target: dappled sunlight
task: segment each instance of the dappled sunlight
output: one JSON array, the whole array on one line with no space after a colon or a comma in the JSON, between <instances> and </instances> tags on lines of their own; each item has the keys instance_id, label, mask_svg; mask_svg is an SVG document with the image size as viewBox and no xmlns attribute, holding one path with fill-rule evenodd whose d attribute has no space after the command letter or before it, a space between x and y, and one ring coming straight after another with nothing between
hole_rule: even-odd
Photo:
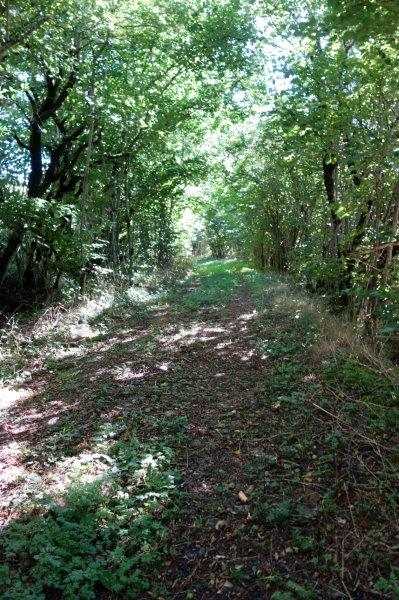
<instances>
[{"instance_id":1,"label":"dappled sunlight","mask_svg":"<svg viewBox=\"0 0 399 600\"><path fill-rule=\"evenodd\" d=\"M224 380L229 374L217 361L236 360L245 363L253 357L253 350L243 354L237 344L237 335L242 335L237 324L251 322L257 314L255 310L231 315L223 324L191 320L179 326L167 319L159 333L152 337L159 351L166 352L162 360L157 360L150 345L148 359L143 362L142 349L137 353L134 347L145 349L152 328L137 331L133 328L121 328L117 334L88 346L63 347L55 356L51 367L55 377L54 389L60 398L36 409L25 407L23 419L15 415L11 429L13 435L20 436L29 443L40 433L45 444L40 453L47 447L57 448L58 440L65 435L65 450L62 445L57 451L59 457L51 468L43 466L43 476L51 488L61 489L63 485L68 486L75 473L88 470L85 481L91 481L108 469L106 461L85 449L77 452L79 445L90 446L90 431L95 424L87 421L86 410L90 414L94 407L97 422L118 421L126 410L131 410L138 398L129 396L134 392L135 387L108 388L113 381L115 385L138 384L141 392L152 393L151 380L157 376L165 377L162 389L164 394L169 393L168 379L173 362L170 358L170 353L196 343L205 344L209 352L215 354L216 364L219 368L214 375L215 379ZM62 454L72 443L75 456L62 458ZM179 362L191 359L182 352ZM80 397L80 385L89 404ZM40 402L41 392L32 401ZM142 294L142 300L146 301L148 295ZM90 308L93 315L94 305Z\"/></svg>"},{"instance_id":2,"label":"dappled sunlight","mask_svg":"<svg viewBox=\"0 0 399 600\"><path fill-rule=\"evenodd\" d=\"M161 318L167 316L170 305L168 304L164 304L160 305L156 305L152 307L149 307L149 310L154 318Z\"/></svg>"},{"instance_id":3,"label":"dappled sunlight","mask_svg":"<svg viewBox=\"0 0 399 600\"><path fill-rule=\"evenodd\" d=\"M99 316L107 309L111 307L115 299L115 291L108 292L104 291L100 295L95 298L90 298L77 310L78 320L84 321L86 322L94 319Z\"/></svg>"},{"instance_id":4,"label":"dappled sunlight","mask_svg":"<svg viewBox=\"0 0 399 600\"><path fill-rule=\"evenodd\" d=\"M238 320L246 322L251 320L257 317L258 316L258 312L255 308L254 310L248 313L246 313L242 314L237 317Z\"/></svg>"},{"instance_id":5,"label":"dappled sunlight","mask_svg":"<svg viewBox=\"0 0 399 600\"><path fill-rule=\"evenodd\" d=\"M162 296L162 293L151 293L143 287L135 286L130 286L126 291L126 295L132 303L141 304L145 304L152 303L157 300Z\"/></svg>"},{"instance_id":6,"label":"dappled sunlight","mask_svg":"<svg viewBox=\"0 0 399 600\"><path fill-rule=\"evenodd\" d=\"M215 494L214 485L209 484L207 481L203 481L190 486L190 491L195 494L201 495L204 494L208 495L209 494Z\"/></svg>"},{"instance_id":7,"label":"dappled sunlight","mask_svg":"<svg viewBox=\"0 0 399 600\"><path fill-rule=\"evenodd\" d=\"M60 417L59 416L55 416L48 419L47 424L50 425L54 425L58 422Z\"/></svg>"},{"instance_id":8,"label":"dappled sunlight","mask_svg":"<svg viewBox=\"0 0 399 600\"><path fill-rule=\"evenodd\" d=\"M154 376L161 373L166 373L169 369L172 363L169 361L159 364L155 364L152 369L146 368L139 369L135 367L127 365L121 365L114 368L112 372L115 381L120 382L126 382L132 380L140 380L150 376Z\"/></svg>"},{"instance_id":9,"label":"dappled sunlight","mask_svg":"<svg viewBox=\"0 0 399 600\"><path fill-rule=\"evenodd\" d=\"M208 326L203 323L195 323L190 327L184 327L175 333L171 333L167 336L164 335L160 337L161 343L174 346L180 342L191 344L197 341L204 342L211 341L217 338L217 334L225 333L227 331L224 327L218 326Z\"/></svg>"},{"instance_id":10,"label":"dappled sunlight","mask_svg":"<svg viewBox=\"0 0 399 600\"><path fill-rule=\"evenodd\" d=\"M140 467L133 472L133 477L137 482L141 482L145 480L151 470L154 470L160 467L160 466L165 460L165 456L161 453L155 454L157 455L148 454L141 459L140 463ZM173 483L173 478L170 482Z\"/></svg>"},{"instance_id":11,"label":"dappled sunlight","mask_svg":"<svg viewBox=\"0 0 399 600\"><path fill-rule=\"evenodd\" d=\"M53 400L42 408L42 404L33 404L3 423L4 430L3 443L0 449L0 488L2 492L1 509L10 511L29 502L40 499L48 495L57 497L78 481L81 484L92 483L108 474L115 474L118 470L115 459L110 456L108 451L115 440L121 425L119 411L107 411L107 419L104 428L98 428L98 434L94 433L91 446L71 456L57 456L51 451L56 449L58 437L56 428L60 425L60 434L68 437L68 429L60 419L64 415L83 408L77 397L73 404L64 400ZM144 481L151 470L158 469L166 458L160 453L153 456L149 454L145 456L134 473L134 478L138 481ZM146 372L130 372L128 367L115 367L114 372L119 380L141 378ZM30 437L41 431L41 442L46 444L46 459L41 453L41 448L30 447ZM23 435L23 440L7 442L5 438ZM169 367L169 363L160 363L157 372L162 372ZM33 403L41 398L31 393L29 399ZM9 393L9 401L13 402L18 395ZM116 419L115 428L110 428L110 419ZM28 395L26 394L17 398L28 400ZM46 431L43 427L44 422L50 428ZM110 370L105 370L108 376Z\"/></svg>"},{"instance_id":12,"label":"dappled sunlight","mask_svg":"<svg viewBox=\"0 0 399 600\"><path fill-rule=\"evenodd\" d=\"M51 426L57 423L62 416L69 413L80 406L77 399L73 404L61 402L57 404L57 410L50 408L44 408L40 404L37 409L32 408L25 410L22 416L15 415L15 411L8 416L8 420L3 423L3 428L6 435L28 437L38 432L42 432L45 423ZM30 399L34 402L35 398L33 394Z\"/></svg>"},{"instance_id":13,"label":"dappled sunlight","mask_svg":"<svg viewBox=\"0 0 399 600\"><path fill-rule=\"evenodd\" d=\"M70 334L72 340L85 339L92 339L104 332L105 329L95 328L88 323L79 323L70 326Z\"/></svg>"},{"instance_id":14,"label":"dappled sunlight","mask_svg":"<svg viewBox=\"0 0 399 600\"><path fill-rule=\"evenodd\" d=\"M113 374L113 368L108 366L99 367L91 370L89 377L89 381L93 382L97 382L99 378L103 378L105 380L111 375ZM100 358L90 359L90 365L102 364Z\"/></svg>"},{"instance_id":15,"label":"dappled sunlight","mask_svg":"<svg viewBox=\"0 0 399 600\"><path fill-rule=\"evenodd\" d=\"M33 449L40 434L41 443L37 450L38 459L50 450L55 454L52 466L40 465L41 473L49 488L67 486L77 473L85 472L84 481L92 481L108 469L110 465L90 448L93 435L101 422L119 422L122 416L140 401L140 406L150 397L160 398L160 390L166 400L174 395L170 377L188 377L185 383L195 394L196 376L192 382L190 371L182 370L194 359L184 350L201 345L206 353L197 366L205 359L204 376L212 376L224 384L232 365L242 364L242 368L255 357L253 348L242 349L250 341L240 338L258 315L256 309L242 311L240 304L220 322L219 304L214 305L215 318L209 317L205 320L197 320L189 317L176 321L166 304L156 308L162 313L154 323L143 328L140 323L127 324L128 314L116 329L109 323L108 336L94 341L89 337L86 344L83 337L79 344L68 345L68 337L52 354L50 379L44 372L41 385L35 384L36 391L30 398L22 396L13 404L7 431ZM109 309L116 299L110 294L102 299L86 303L81 310L81 322L74 325L77 331L94 335L91 323ZM133 286L129 290L129 301L144 304L151 303L156 296ZM51 402L43 401L50 392L54 398ZM231 269L237 273L235 263L231 260ZM136 383L140 396L135 395ZM21 464L27 462L21 454ZM30 407L24 400L33 402ZM73 456L62 456L69 452Z\"/></svg>"},{"instance_id":16,"label":"dappled sunlight","mask_svg":"<svg viewBox=\"0 0 399 600\"><path fill-rule=\"evenodd\" d=\"M54 349L53 355L54 359L58 359L61 360L67 358L75 357L79 357L84 355L86 351L84 347L76 345L76 346Z\"/></svg>"},{"instance_id":17,"label":"dappled sunlight","mask_svg":"<svg viewBox=\"0 0 399 600\"><path fill-rule=\"evenodd\" d=\"M145 370L141 370L137 371L128 366L122 366L120 367L116 367L113 372L115 381L126 381L133 380L142 379L147 376L149 372Z\"/></svg>"},{"instance_id":18,"label":"dappled sunlight","mask_svg":"<svg viewBox=\"0 0 399 600\"><path fill-rule=\"evenodd\" d=\"M115 493L116 500L136 499L144 504L167 498L169 491L175 487L174 476L167 474L161 490L137 493L147 481L150 474L162 470L167 464L167 457L161 452L144 454L130 470L129 480L124 487L112 491L115 483L127 468L113 450L116 443L115 437L118 433L118 426L114 430L107 424L93 439L92 447L72 456L60 457L57 461L49 455L46 463L39 463L32 459L24 463L24 455L29 454L27 447L21 443L13 442L3 446L0 452L0 490L2 495L0 505L0 518L8 514L7 522L32 506L40 507L44 501L42 511L51 502L55 502L62 506L69 490L82 486L93 485L99 483L104 494Z\"/></svg>"},{"instance_id":19,"label":"dappled sunlight","mask_svg":"<svg viewBox=\"0 0 399 600\"><path fill-rule=\"evenodd\" d=\"M15 483L15 485L22 475L26 473L25 468L20 463L21 458L23 457L24 449L24 445L16 441L12 441L5 444L0 448L0 489L2 498L2 502L4 502L4 488L5 484Z\"/></svg>"},{"instance_id":20,"label":"dappled sunlight","mask_svg":"<svg viewBox=\"0 0 399 600\"><path fill-rule=\"evenodd\" d=\"M306 390L320 385L320 377L302 365L313 338L307 302L299 298L290 299L272 289L256 295L245 281L238 294L234 289L227 304L224 297L207 304L200 294L196 309L177 309L177 302L163 315L143 322L131 320L129 313L107 317L108 337L60 348L40 371L32 371L31 391L5 395L3 432L0 458L1 522L6 529L26 511L53 515L54 508L68 511L69 494L83 505L83 536L87 516L98 510L101 514L101 525L95 524L95 536L109 528L102 509L116 502L124 518L140 518L148 510L160 510L181 485L190 502L183 501L189 528L181 536L190 540L200 531L219 553L235 530L244 531L252 548L252 534L243 529L243 523L257 526L256 533L284 518L295 526L297 518L315 513L315 505L322 503L324 462L319 462L319 432L323 420L309 418ZM177 475L167 469L171 454L170 445L176 445ZM208 538L208 528L194 526L196 515L206 514L212 536ZM327 422L326 435L332 437L331 456L336 457L336 433ZM312 443L296 439L306 424ZM258 505L265 504L265 525L260 525ZM131 539L145 531L140 522ZM284 499L279 498L279 488L271 487L274 482L282 487ZM137 436L147 442L140 452ZM366 452L367 468L374 468ZM285 546L292 542L281 533ZM288 488L293 499L284 500ZM83 503L94 496L89 508ZM112 524L120 518L111 514ZM126 536L121 524L123 546ZM315 399L323 410L323 400Z\"/></svg>"},{"instance_id":21,"label":"dappled sunlight","mask_svg":"<svg viewBox=\"0 0 399 600\"><path fill-rule=\"evenodd\" d=\"M221 350L229 347L233 345L234 343L235 342L231 339L228 339L228 340L221 342L219 342L216 346L216 348L217 350Z\"/></svg>"},{"instance_id":22,"label":"dappled sunlight","mask_svg":"<svg viewBox=\"0 0 399 600\"><path fill-rule=\"evenodd\" d=\"M29 398L33 395L33 391L27 388L17 387L19 388L13 388L5 386L0 385L0 412L12 406L17 402L21 400Z\"/></svg>"},{"instance_id":23,"label":"dappled sunlight","mask_svg":"<svg viewBox=\"0 0 399 600\"><path fill-rule=\"evenodd\" d=\"M161 371L165 372L168 371L172 363L170 362L164 362L158 365L157 364L157 368Z\"/></svg>"},{"instance_id":24,"label":"dappled sunlight","mask_svg":"<svg viewBox=\"0 0 399 600\"><path fill-rule=\"evenodd\" d=\"M79 484L91 483L103 479L106 473L116 473L115 461L109 456L105 454L92 451L85 451L73 457L66 457L55 462L51 460L51 464L38 466L38 471L24 470L23 474L19 477L18 493L12 490L9 496L5 498L4 503L12 504L14 507L24 502L27 496L33 499L41 499L45 495L55 498L64 493L72 484L81 483Z\"/></svg>"},{"instance_id":25,"label":"dappled sunlight","mask_svg":"<svg viewBox=\"0 0 399 600\"><path fill-rule=\"evenodd\" d=\"M95 297L83 299L77 307L72 307L66 310L61 307L48 308L36 321L31 331L32 340L46 338L52 333L58 335L62 333L66 338L70 337L72 339L88 337L91 330L88 322L98 317L111 306L114 300L114 291L100 290Z\"/></svg>"},{"instance_id":26,"label":"dappled sunlight","mask_svg":"<svg viewBox=\"0 0 399 600\"><path fill-rule=\"evenodd\" d=\"M240 360L244 362L250 361L255 355L255 350L252 349L245 352L240 356Z\"/></svg>"},{"instance_id":27,"label":"dappled sunlight","mask_svg":"<svg viewBox=\"0 0 399 600\"><path fill-rule=\"evenodd\" d=\"M95 351L96 355L92 357L93 361L97 358L101 361L103 353L108 353L121 348L132 346L136 342L140 340L145 339L148 334L148 330L142 331L132 336L132 328L127 330L122 330L117 336L112 334L104 340L96 341L94 346L91 346L86 352L86 354Z\"/></svg>"}]
</instances>

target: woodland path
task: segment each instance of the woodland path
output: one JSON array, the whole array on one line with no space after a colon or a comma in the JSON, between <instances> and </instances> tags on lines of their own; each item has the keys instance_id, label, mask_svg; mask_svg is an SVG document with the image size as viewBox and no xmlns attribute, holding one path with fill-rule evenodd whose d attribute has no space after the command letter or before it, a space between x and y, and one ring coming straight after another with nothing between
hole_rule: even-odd
<instances>
[{"instance_id":1,"label":"woodland path","mask_svg":"<svg viewBox=\"0 0 399 600\"><path fill-rule=\"evenodd\" d=\"M200 264L192 278L173 289L166 301L143 304L133 320L127 307L102 315L109 329L106 335L70 345L80 352L50 361L32 377L29 396L11 407L4 423L4 439L24 446L24 453L8 454L6 469L16 468L22 481L24 473L32 473L48 486L54 479L62 480L73 457L88 453L106 424L115 423L123 440L133 431L142 444L163 444L172 450L171 466L177 475L169 516L159 516L166 527L161 546L162 561L150 572L150 588L137 597L189 599L234 598L250 599L329 598L390 598L392 591L377 591L376 581L389 577L395 511L390 499L394 484L388 458L392 439L378 430L379 411L364 409L364 382L338 339L330 341L319 334L327 326L324 315L305 295L274 276L259 275L234 260ZM118 598L127 596L99 590L98 598ZM9 479L4 492L13 495L18 485ZM4 515L6 525L14 518L6 507Z\"/></svg>"}]
</instances>

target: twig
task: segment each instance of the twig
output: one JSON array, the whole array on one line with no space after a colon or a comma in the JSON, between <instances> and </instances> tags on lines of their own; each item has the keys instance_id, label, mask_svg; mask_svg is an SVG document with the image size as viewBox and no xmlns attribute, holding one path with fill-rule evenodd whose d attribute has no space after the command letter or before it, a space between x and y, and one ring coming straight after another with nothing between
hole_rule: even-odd
<instances>
[{"instance_id":1,"label":"twig","mask_svg":"<svg viewBox=\"0 0 399 600\"><path fill-rule=\"evenodd\" d=\"M369 406L374 406L381 409L388 410L389 410L390 407L389 407L379 404L367 401L367 403L363 400L357 398L353 398L348 395L341 392L339 394L334 390L328 386L324 385L325 389L334 396L339 399L340 397L345 399Z\"/></svg>"},{"instance_id":2,"label":"twig","mask_svg":"<svg viewBox=\"0 0 399 600\"><path fill-rule=\"evenodd\" d=\"M360 537L358 531L354 518L352 507L352 506L350 502L349 496L346 483L344 481L344 487L347 499L351 517L352 522L353 526L354 529L358 538Z\"/></svg>"},{"instance_id":3,"label":"twig","mask_svg":"<svg viewBox=\"0 0 399 600\"><path fill-rule=\"evenodd\" d=\"M368 437L352 428L349 424L343 423L339 417L328 411L310 400L309 401L313 406L327 414L338 422L342 427L347 428L353 433L364 439L369 443L385 450L392 451L392 448L383 445L376 441L369 438Z\"/></svg>"},{"instance_id":4,"label":"twig","mask_svg":"<svg viewBox=\"0 0 399 600\"><path fill-rule=\"evenodd\" d=\"M354 600L348 589L344 581L345 566L345 562L344 543L346 538L345 537L342 541L341 552L341 581L347 595L350 600Z\"/></svg>"}]
</instances>

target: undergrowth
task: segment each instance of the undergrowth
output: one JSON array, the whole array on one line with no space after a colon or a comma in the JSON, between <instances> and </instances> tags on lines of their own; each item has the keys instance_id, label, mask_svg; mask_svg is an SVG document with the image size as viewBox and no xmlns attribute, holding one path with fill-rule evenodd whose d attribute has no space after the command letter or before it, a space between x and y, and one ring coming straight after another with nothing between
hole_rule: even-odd
<instances>
[{"instance_id":1,"label":"undergrowth","mask_svg":"<svg viewBox=\"0 0 399 600\"><path fill-rule=\"evenodd\" d=\"M398 425L398 387L395 367L373 351L351 326L334 319L323 306L281 277L257 273L239 261L207 261L199 263L191 273L168 278L141 273L127 286L118 287L104 302L89 304L81 310L40 321L25 339L16 329L16 353L9 346L8 367L20 372L35 360L55 385L36 400L36 409L52 417L50 405L61 397L64 411L51 429L43 416L46 435L40 434L24 459L39 465L51 455L54 469L79 464L81 446L90 447L91 460L86 457L62 493L34 494L4 528L0 543L0 593L5 600L83 599L161 597L165 596L165 558L180 552L180 542L172 541L169 532L173 519L182 519L174 462L190 477L189 449L199 452L197 470L203 468L204 504L220 515L218 535L242 512L231 505L234 477L240 481L238 491L243 492L242 521L222 549L234 539L237 561L224 557L219 579L212 574L214 596L223 588L248 598L254 585L271 600L332 597L331 589L343 590L361 585L376 597L394 599L398 592L398 571L390 566L395 548L390 536L398 499L393 441ZM207 546L206 523L215 517L198 506L194 518L200 540L194 539L190 521L180 523L192 547ZM96 435L104 422L123 425L112 437ZM202 591L185 576L181 584L189 599ZM259 553L251 568L240 554L240 543L248 555ZM57 351L82 350L82 355L59 359ZM198 329L179 342L179 332L194 323ZM87 446L86 421L91 419L90 428L97 432ZM214 469L226 451L226 473ZM18 415L23 420L31 408L28 402ZM207 473L206 457L210 447L214 453ZM205 336L223 318L223 326ZM215 417L207 427L207 412Z\"/></svg>"},{"instance_id":2,"label":"undergrowth","mask_svg":"<svg viewBox=\"0 0 399 600\"><path fill-rule=\"evenodd\" d=\"M92 600L105 590L124 598L137 598L154 585L154 569L159 568L163 561L168 535L167 524L176 508L177 501L175 475L170 469L172 450L159 444L149 447L139 443L135 436L115 442L101 458L110 466L106 474L89 482L76 481L58 498L47 497L36 501L30 511L11 523L3 530L0 542L1 567L0 572L0 593L4 600L41 600L61 596L66 599Z\"/></svg>"}]
</instances>

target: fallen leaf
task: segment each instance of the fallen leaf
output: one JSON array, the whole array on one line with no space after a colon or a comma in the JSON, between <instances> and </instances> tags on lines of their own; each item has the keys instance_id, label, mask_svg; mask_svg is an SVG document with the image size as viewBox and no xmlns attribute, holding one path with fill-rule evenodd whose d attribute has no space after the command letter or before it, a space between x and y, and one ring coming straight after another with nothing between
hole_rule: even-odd
<instances>
[{"instance_id":1,"label":"fallen leaf","mask_svg":"<svg viewBox=\"0 0 399 600\"><path fill-rule=\"evenodd\" d=\"M229 589L233 588L233 584L229 581L226 581L223 586L223 588L225 588Z\"/></svg>"},{"instance_id":2,"label":"fallen leaf","mask_svg":"<svg viewBox=\"0 0 399 600\"><path fill-rule=\"evenodd\" d=\"M238 496L241 501L241 502L246 503L248 502L248 498L244 492L242 491L241 490L238 494Z\"/></svg>"}]
</instances>

